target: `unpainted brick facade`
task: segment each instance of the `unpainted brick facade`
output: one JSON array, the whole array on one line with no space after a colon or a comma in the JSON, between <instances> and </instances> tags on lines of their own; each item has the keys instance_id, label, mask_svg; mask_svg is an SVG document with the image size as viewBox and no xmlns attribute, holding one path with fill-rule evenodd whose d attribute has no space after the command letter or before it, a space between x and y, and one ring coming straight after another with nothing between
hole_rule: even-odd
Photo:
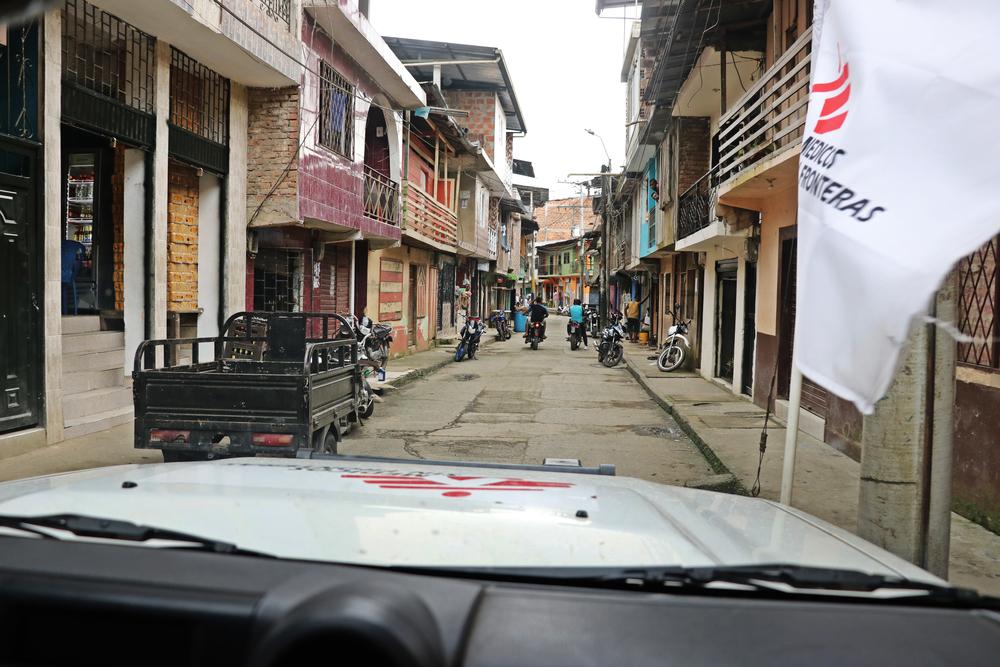
<instances>
[{"instance_id":1,"label":"unpainted brick facade","mask_svg":"<svg viewBox=\"0 0 1000 667\"><path fill-rule=\"evenodd\" d=\"M679 119L677 193L681 195L700 178L706 174L710 167L710 119L706 117L683 117Z\"/></svg>"},{"instance_id":2,"label":"unpainted brick facade","mask_svg":"<svg viewBox=\"0 0 1000 667\"><path fill-rule=\"evenodd\" d=\"M248 90L247 202L248 220L255 215L254 225L297 223L298 160L296 156L299 140L299 112L300 96L298 87L283 88L252 88ZM262 207L261 202L273 187L274 191Z\"/></svg>"},{"instance_id":3,"label":"unpainted brick facade","mask_svg":"<svg viewBox=\"0 0 1000 667\"><path fill-rule=\"evenodd\" d=\"M198 225L199 181L196 169L171 162L168 169L167 288L167 308L169 312L196 312L198 308Z\"/></svg>"},{"instance_id":4,"label":"unpainted brick facade","mask_svg":"<svg viewBox=\"0 0 1000 667\"><path fill-rule=\"evenodd\" d=\"M469 116L464 118L457 118L458 122L469 130L469 140L480 141L484 151L495 163L496 108L499 102L495 93L490 91L480 91L448 90L446 96L449 104L454 108L469 112Z\"/></svg>"}]
</instances>

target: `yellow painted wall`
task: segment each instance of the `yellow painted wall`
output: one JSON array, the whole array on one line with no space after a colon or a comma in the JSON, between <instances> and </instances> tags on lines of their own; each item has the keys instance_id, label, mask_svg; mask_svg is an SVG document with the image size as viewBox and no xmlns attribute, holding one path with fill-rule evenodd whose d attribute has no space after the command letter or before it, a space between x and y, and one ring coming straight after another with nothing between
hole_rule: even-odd
<instances>
[{"instance_id":1,"label":"yellow painted wall","mask_svg":"<svg viewBox=\"0 0 1000 667\"><path fill-rule=\"evenodd\" d=\"M776 316L778 296L779 243L779 229L796 224L797 214L797 189L792 187L760 202L761 220L761 238L757 268L758 274L757 279L758 283L756 311L756 327L758 332L776 336Z\"/></svg>"}]
</instances>

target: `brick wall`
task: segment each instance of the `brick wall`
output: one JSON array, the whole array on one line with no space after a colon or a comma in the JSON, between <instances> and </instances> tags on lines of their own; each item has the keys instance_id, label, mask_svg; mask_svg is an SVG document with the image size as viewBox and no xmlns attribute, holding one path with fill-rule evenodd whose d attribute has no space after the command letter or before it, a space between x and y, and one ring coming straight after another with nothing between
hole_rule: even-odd
<instances>
[{"instance_id":1,"label":"brick wall","mask_svg":"<svg viewBox=\"0 0 1000 667\"><path fill-rule=\"evenodd\" d=\"M496 128L496 108L498 101L496 93L488 91L474 91L450 90L445 93L450 107L470 112L468 117L455 117L461 126L468 127L470 140L479 140L484 150L494 162L495 150L494 140Z\"/></svg>"},{"instance_id":2,"label":"brick wall","mask_svg":"<svg viewBox=\"0 0 1000 667\"><path fill-rule=\"evenodd\" d=\"M513 148L514 134L509 131L506 135L506 146L507 166L508 174L513 174Z\"/></svg>"},{"instance_id":3,"label":"brick wall","mask_svg":"<svg viewBox=\"0 0 1000 667\"><path fill-rule=\"evenodd\" d=\"M167 309L172 312L195 312L198 307L198 220L199 180L196 169L171 162L168 169L168 198Z\"/></svg>"},{"instance_id":4,"label":"brick wall","mask_svg":"<svg viewBox=\"0 0 1000 667\"><path fill-rule=\"evenodd\" d=\"M283 88L248 88L247 204L249 220L255 213L262 200L273 187L278 186L254 219L254 225L287 223L298 220L297 202L298 174L298 160L293 158L297 151L299 140L299 89L295 87ZM284 172L290 161L292 165Z\"/></svg>"},{"instance_id":5,"label":"brick wall","mask_svg":"<svg viewBox=\"0 0 1000 667\"><path fill-rule=\"evenodd\" d=\"M124 262L123 258L124 246L124 214L123 210L124 198L124 164L125 148L123 144L118 144L114 150L113 159L114 164L111 185L113 234L113 285L115 300L115 310L124 311Z\"/></svg>"},{"instance_id":6,"label":"brick wall","mask_svg":"<svg viewBox=\"0 0 1000 667\"><path fill-rule=\"evenodd\" d=\"M682 194L709 170L710 164L710 132L709 117L683 117L679 119L678 142L678 160L677 189L678 195Z\"/></svg>"},{"instance_id":7,"label":"brick wall","mask_svg":"<svg viewBox=\"0 0 1000 667\"><path fill-rule=\"evenodd\" d=\"M572 238L572 228L580 224L580 213L577 207L581 205L579 197L549 200L546 204L537 206L533 217L539 223L539 231L536 238L541 242L568 239ZM583 202L583 226L585 232L597 228L600 224L600 217L592 211L592 197L584 197Z\"/></svg>"}]
</instances>

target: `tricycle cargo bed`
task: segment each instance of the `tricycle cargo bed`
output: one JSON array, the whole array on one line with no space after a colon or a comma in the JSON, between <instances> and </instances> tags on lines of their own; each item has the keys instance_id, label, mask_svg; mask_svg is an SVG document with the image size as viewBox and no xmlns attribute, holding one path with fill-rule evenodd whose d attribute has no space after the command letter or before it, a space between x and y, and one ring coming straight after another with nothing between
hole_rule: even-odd
<instances>
[{"instance_id":1,"label":"tricycle cargo bed","mask_svg":"<svg viewBox=\"0 0 1000 667\"><path fill-rule=\"evenodd\" d=\"M133 380L135 407L135 447L178 451L223 454L279 453L294 454L298 448L323 445L329 433L338 438L349 420L357 420L357 399L360 383L356 338L340 336L347 320L334 315L270 313L240 313L230 318L221 337L146 341L137 350ZM307 337L307 330L334 335L332 339ZM211 360L204 359L206 348L213 351ZM186 357L191 363L175 364Z\"/></svg>"}]
</instances>

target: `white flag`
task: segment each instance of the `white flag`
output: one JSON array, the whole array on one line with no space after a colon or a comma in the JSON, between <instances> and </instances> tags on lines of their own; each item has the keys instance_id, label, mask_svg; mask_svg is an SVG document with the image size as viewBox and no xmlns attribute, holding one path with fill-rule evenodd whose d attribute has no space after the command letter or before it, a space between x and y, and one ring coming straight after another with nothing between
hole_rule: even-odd
<instances>
[{"instance_id":1,"label":"white flag","mask_svg":"<svg viewBox=\"0 0 1000 667\"><path fill-rule=\"evenodd\" d=\"M913 317L926 312L934 294L953 265L1000 230L1000 58L995 47L1000 40L1000 2L992 0L929 1L925 0L817 0L813 33L811 90L798 174L799 234L795 362L803 374L869 413L889 388Z\"/></svg>"}]
</instances>

